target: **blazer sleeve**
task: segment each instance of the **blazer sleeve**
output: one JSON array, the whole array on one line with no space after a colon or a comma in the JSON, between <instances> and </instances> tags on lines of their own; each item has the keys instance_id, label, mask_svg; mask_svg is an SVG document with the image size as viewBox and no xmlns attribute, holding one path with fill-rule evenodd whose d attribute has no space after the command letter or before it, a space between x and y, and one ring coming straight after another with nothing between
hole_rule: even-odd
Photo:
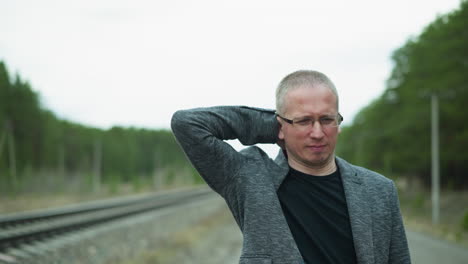
<instances>
[{"instance_id":1,"label":"blazer sleeve","mask_svg":"<svg viewBox=\"0 0 468 264\"><path fill-rule=\"evenodd\" d=\"M401 213L400 209L398 196L396 188L393 182L392 185L391 197L392 223L392 234L390 243L389 258L389 263L394 264L400 264L402 263L407 264L411 263L411 260L408 245L407 239L404 227Z\"/></svg>"},{"instance_id":2,"label":"blazer sleeve","mask_svg":"<svg viewBox=\"0 0 468 264\"><path fill-rule=\"evenodd\" d=\"M276 143L279 127L274 114L273 110L240 106L217 106L219 107L198 108L186 110L180 110L174 113L171 122L171 128L178 142L193 165L211 188L222 195L224 187L231 182L245 161L245 157L235 150L227 143L223 140L237 139L244 145L252 145L258 143Z\"/></svg>"}]
</instances>

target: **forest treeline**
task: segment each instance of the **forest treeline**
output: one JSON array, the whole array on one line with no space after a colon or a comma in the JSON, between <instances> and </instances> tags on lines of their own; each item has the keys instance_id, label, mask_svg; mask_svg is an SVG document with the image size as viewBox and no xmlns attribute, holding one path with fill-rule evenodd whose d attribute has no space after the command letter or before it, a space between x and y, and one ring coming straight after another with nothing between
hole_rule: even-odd
<instances>
[{"instance_id":1,"label":"forest treeline","mask_svg":"<svg viewBox=\"0 0 468 264\"><path fill-rule=\"evenodd\" d=\"M394 66L382 95L358 113L351 125L342 128L337 153L351 162L382 172L387 175L396 175L413 180L418 180L429 186L431 177L431 95L436 94L439 99L441 184L450 188L468 188L468 177L464 176L468 168L468 115L465 109L468 97L468 1L462 1L458 10L440 16L425 28L419 36L413 37L391 55ZM78 178L87 178L89 182L95 181L96 174L101 184L113 184L146 180L146 184L157 181L163 170L167 181L171 181L177 175L184 175L188 180L200 179L188 162L169 130L153 130L117 127L106 130L86 126L57 118L52 112L41 105L38 94L32 90L29 84L18 76L11 77L4 63L0 61L0 192L17 188L45 173L52 185L62 179L64 184Z\"/></svg>"},{"instance_id":2,"label":"forest treeline","mask_svg":"<svg viewBox=\"0 0 468 264\"><path fill-rule=\"evenodd\" d=\"M358 113L350 126L343 127L337 153L354 163L392 175L406 176L411 180L417 180L429 187L431 179L431 96L436 95L439 100L440 166L441 184L447 188L456 189L468 188L468 178L465 174L468 170L468 115L466 111L468 96L468 1L461 1L459 8L438 18L427 26L419 36L411 38L392 54L393 69L386 83L386 88L382 95Z\"/></svg>"},{"instance_id":3,"label":"forest treeline","mask_svg":"<svg viewBox=\"0 0 468 264\"><path fill-rule=\"evenodd\" d=\"M193 177L192 181L198 177L193 171L183 153L169 130L156 130L116 127L106 130L86 126L57 118L53 113L42 106L38 94L32 90L29 84L18 76L12 77L4 63L0 63L0 192L14 188L18 188L42 174L47 174L49 181L55 182L53 177L61 178L65 177L64 184L68 178L88 178L94 182L97 175L101 184L111 183L141 182L146 179L150 182L154 181L155 174L164 172L166 176L166 183L185 169L184 177Z\"/></svg>"}]
</instances>

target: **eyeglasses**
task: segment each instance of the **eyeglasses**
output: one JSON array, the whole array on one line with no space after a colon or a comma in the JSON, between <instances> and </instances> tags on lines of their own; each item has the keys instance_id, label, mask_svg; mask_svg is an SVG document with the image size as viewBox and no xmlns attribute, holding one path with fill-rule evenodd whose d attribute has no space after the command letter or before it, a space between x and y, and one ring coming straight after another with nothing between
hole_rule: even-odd
<instances>
[{"instance_id":1,"label":"eyeglasses","mask_svg":"<svg viewBox=\"0 0 468 264\"><path fill-rule=\"evenodd\" d=\"M283 117L276 113L276 117L277 116L286 122L292 125L296 128L300 130L306 130L313 126L316 120L310 117L305 117L295 118L291 120ZM318 121L320 124L322 128L331 128L338 127L341 123L343 121L343 117L339 113L336 115L324 116L319 118Z\"/></svg>"}]
</instances>

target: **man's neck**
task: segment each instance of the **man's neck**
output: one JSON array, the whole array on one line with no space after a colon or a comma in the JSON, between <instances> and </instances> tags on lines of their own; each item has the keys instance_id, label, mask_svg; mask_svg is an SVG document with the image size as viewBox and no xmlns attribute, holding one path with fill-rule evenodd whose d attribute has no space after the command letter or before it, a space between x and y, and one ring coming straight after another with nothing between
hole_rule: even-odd
<instances>
[{"instance_id":1,"label":"man's neck","mask_svg":"<svg viewBox=\"0 0 468 264\"><path fill-rule=\"evenodd\" d=\"M329 175L335 172L337 169L334 156L330 159L330 160L322 165L320 165L314 166L297 162L291 159L288 159L288 162L289 166L298 171L302 172L306 174L317 176L324 176Z\"/></svg>"}]
</instances>

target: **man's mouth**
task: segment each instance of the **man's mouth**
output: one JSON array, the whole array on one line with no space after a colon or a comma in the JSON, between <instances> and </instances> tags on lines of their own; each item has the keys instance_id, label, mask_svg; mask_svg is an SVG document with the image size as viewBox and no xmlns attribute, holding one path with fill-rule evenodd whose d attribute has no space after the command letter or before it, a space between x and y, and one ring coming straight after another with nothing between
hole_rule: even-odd
<instances>
[{"instance_id":1,"label":"man's mouth","mask_svg":"<svg viewBox=\"0 0 468 264\"><path fill-rule=\"evenodd\" d=\"M308 146L307 147L307 148L313 151L321 151L325 149L326 145L310 145Z\"/></svg>"}]
</instances>

